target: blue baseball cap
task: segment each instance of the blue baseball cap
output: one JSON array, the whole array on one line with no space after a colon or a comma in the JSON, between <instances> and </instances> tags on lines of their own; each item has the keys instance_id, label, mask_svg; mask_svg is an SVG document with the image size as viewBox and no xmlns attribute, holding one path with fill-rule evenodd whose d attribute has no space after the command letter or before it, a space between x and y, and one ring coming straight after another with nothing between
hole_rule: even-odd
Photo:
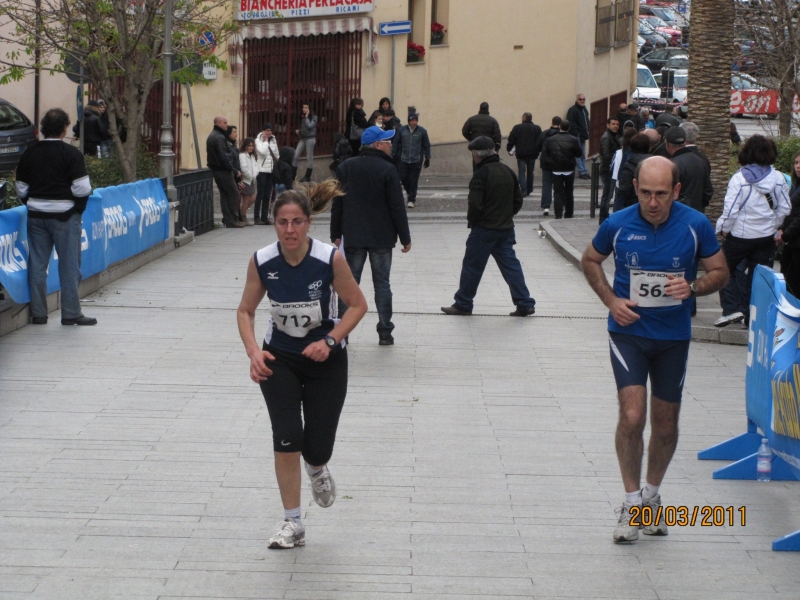
<instances>
[{"instance_id":1,"label":"blue baseball cap","mask_svg":"<svg viewBox=\"0 0 800 600\"><path fill-rule=\"evenodd\" d=\"M362 145L368 145L380 141L390 139L395 135L394 129L388 130L384 130L376 126L371 126L364 130L361 140Z\"/></svg>"}]
</instances>

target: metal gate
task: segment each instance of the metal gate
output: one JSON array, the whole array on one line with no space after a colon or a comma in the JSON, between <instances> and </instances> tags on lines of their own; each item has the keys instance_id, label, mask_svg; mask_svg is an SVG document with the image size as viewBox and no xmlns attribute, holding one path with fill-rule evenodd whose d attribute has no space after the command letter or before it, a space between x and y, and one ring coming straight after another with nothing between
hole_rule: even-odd
<instances>
[{"instance_id":1,"label":"metal gate","mask_svg":"<svg viewBox=\"0 0 800 600\"><path fill-rule=\"evenodd\" d=\"M265 122L271 123L279 145L296 146L303 102L310 104L312 112L318 116L316 154L331 154L334 146L333 134L345 131L345 115L351 98L361 96L362 32L244 40L242 51L243 67L241 102L241 119L246 136L255 137Z\"/></svg>"}]
</instances>

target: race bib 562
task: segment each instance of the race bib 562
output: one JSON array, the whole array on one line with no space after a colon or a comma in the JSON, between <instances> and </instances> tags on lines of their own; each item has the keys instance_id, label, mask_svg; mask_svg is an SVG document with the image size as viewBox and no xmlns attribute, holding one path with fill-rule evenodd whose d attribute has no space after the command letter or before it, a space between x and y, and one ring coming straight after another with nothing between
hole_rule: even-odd
<instances>
[{"instance_id":1,"label":"race bib 562","mask_svg":"<svg viewBox=\"0 0 800 600\"><path fill-rule=\"evenodd\" d=\"M639 307L645 308L656 307L663 307L680 305L682 301L671 297L667 295L665 287L669 280L667 276L672 276L677 278L683 277L684 273L672 273L655 271L637 270L630 270L630 299L637 302Z\"/></svg>"}]
</instances>

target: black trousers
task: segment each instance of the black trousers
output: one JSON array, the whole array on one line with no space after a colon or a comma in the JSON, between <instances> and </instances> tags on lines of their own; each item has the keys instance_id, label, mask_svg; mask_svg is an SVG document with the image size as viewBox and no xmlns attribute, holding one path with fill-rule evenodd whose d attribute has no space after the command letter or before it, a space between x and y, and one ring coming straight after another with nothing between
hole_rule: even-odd
<instances>
[{"instance_id":1,"label":"black trousers","mask_svg":"<svg viewBox=\"0 0 800 600\"><path fill-rule=\"evenodd\" d=\"M407 163L400 161L397 166L399 175L403 186L407 193L409 202L415 202L418 189L418 183L422 167L421 163Z\"/></svg>"},{"instance_id":2,"label":"black trousers","mask_svg":"<svg viewBox=\"0 0 800 600\"><path fill-rule=\"evenodd\" d=\"M348 376L348 360L346 348L331 353L326 361L319 363L298 354L278 350L264 344L263 349L271 353L277 359L266 364L274 373L260 385L271 420L273 435L273 447L275 452L301 452L306 462L313 466L322 466L331 459L339 420L346 396Z\"/></svg>"},{"instance_id":3,"label":"black trousers","mask_svg":"<svg viewBox=\"0 0 800 600\"><path fill-rule=\"evenodd\" d=\"M212 174L220 194L220 204L223 224L227 226L233 225L238 220L239 210L239 191L232 172L223 170L213 170Z\"/></svg>"},{"instance_id":4,"label":"black trousers","mask_svg":"<svg viewBox=\"0 0 800 600\"><path fill-rule=\"evenodd\" d=\"M794 296L800 298L800 248L795 248L788 245L784 247L781 262L781 272L784 276L787 289Z\"/></svg>"},{"instance_id":5,"label":"black trousers","mask_svg":"<svg viewBox=\"0 0 800 600\"><path fill-rule=\"evenodd\" d=\"M554 172L552 176L555 216L556 220L562 218L562 212L564 218L572 218L574 210L574 173L567 175L556 175Z\"/></svg>"},{"instance_id":6,"label":"black trousers","mask_svg":"<svg viewBox=\"0 0 800 600\"><path fill-rule=\"evenodd\" d=\"M265 221L269 219L269 215L270 201L272 193L273 183L272 173L259 172L257 176L257 190L256 199L254 207L254 221L264 220Z\"/></svg>"},{"instance_id":7,"label":"black trousers","mask_svg":"<svg viewBox=\"0 0 800 600\"><path fill-rule=\"evenodd\" d=\"M733 274L737 266L744 260L747 264L747 274L744 288L740 288L735 277L731 277L727 285L720 292L720 302L724 315L729 315L741 311L745 316L746 323L749 319L749 308L753 274L757 264L773 267L775 248L775 242L772 236L762 238L748 239L738 238L728 234L722 245L729 271Z\"/></svg>"}]
</instances>

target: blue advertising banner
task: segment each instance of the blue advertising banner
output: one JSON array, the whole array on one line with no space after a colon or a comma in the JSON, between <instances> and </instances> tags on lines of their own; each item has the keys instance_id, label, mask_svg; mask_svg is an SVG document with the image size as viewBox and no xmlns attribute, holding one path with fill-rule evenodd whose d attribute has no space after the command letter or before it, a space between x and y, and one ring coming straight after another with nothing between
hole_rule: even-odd
<instances>
[{"instance_id":1,"label":"blue advertising banner","mask_svg":"<svg viewBox=\"0 0 800 600\"><path fill-rule=\"evenodd\" d=\"M82 216L82 246L81 271L83 278L97 274L115 263L140 253L166 240L169 234L169 205L161 183L158 179L150 179L129 184L96 190L89 199L86 210ZM0 282L16 303L28 303L30 299L27 277L28 244L27 235L27 209L22 206L0 212ZM48 272L48 294L59 290L58 267L58 257L54 250Z\"/></svg>"}]
</instances>

